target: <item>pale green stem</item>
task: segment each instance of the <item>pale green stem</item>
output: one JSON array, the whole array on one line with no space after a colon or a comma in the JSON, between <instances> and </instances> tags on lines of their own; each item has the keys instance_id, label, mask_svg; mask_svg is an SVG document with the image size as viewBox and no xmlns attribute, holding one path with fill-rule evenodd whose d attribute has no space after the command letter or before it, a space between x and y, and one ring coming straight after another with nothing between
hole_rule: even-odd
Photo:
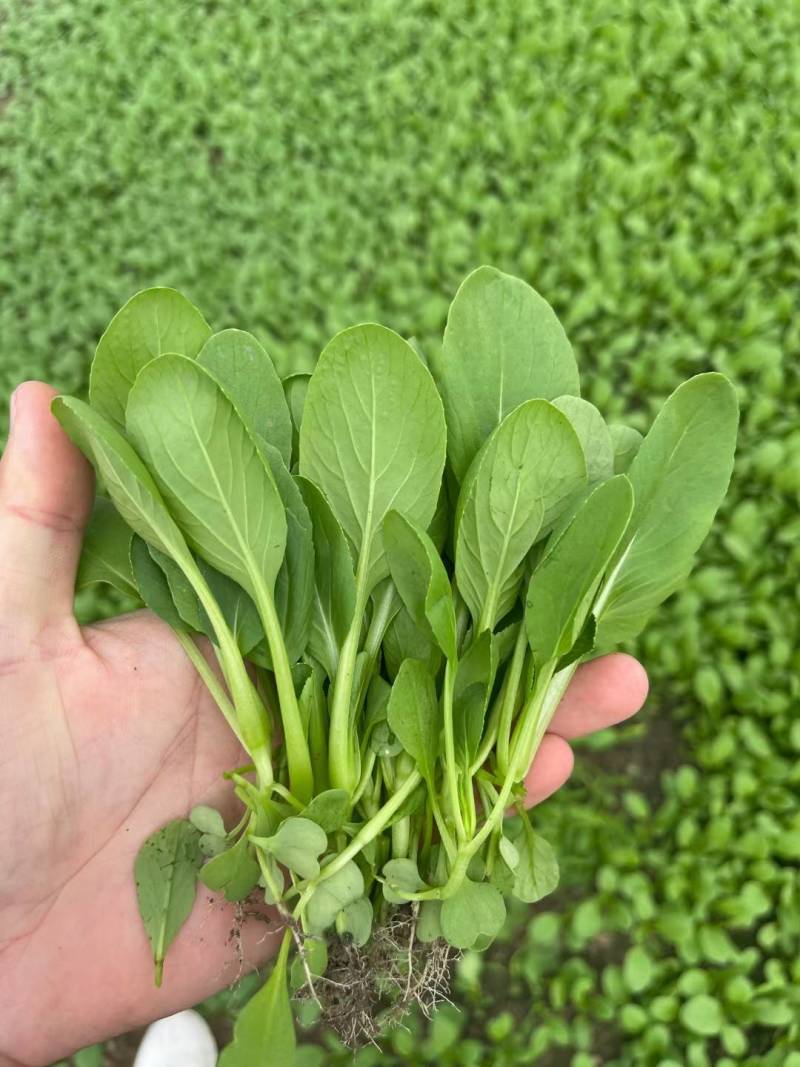
<instances>
[{"instance_id":1,"label":"pale green stem","mask_svg":"<svg viewBox=\"0 0 800 1067\"><path fill-rule=\"evenodd\" d=\"M195 668L212 697L239 741L243 744L235 709L218 678L189 633L185 631L175 630L175 635Z\"/></svg>"},{"instance_id":2,"label":"pale green stem","mask_svg":"<svg viewBox=\"0 0 800 1067\"><path fill-rule=\"evenodd\" d=\"M462 843L467 838L459 794L459 771L456 763L454 735L453 707L456 671L457 670L448 658L445 668L443 691L443 721L445 752L445 776L447 784L450 811L455 825L458 842Z\"/></svg>"},{"instance_id":3,"label":"pale green stem","mask_svg":"<svg viewBox=\"0 0 800 1067\"><path fill-rule=\"evenodd\" d=\"M196 593L212 625L216 639L218 659L229 690L239 726L237 735L255 764L263 785L268 786L274 780L270 752L270 734L266 710L248 674L235 639L209 587L192 557L175 556L175 560L180 566Z\"/></svg>"},{"instance_id":4,"label":"pale green stem","mask_svg":"<svg viewBox=\"0 0 800 1067\"><path fill-rule=\"evenodd\" d=\"M506 676L504 694L498 726L497 745L497 768L500 776L505 776L509 767L509 754L514 712L516 707L519 686L528 646L527 630L521 621L515 644L511 663Z\"/></svg>"},{"instance_id":5,"label":"pale green stem","mask_svg":"<svg viewBox=\"0 0 800 1067\"><path fill-rule=\"evenodd\" d=\"M339 664L333 686L333 695L331 705L329 735L329 768L331 785L335 788L343 788L352 796L358 785L358 754L351 726L351 702L355 668L367 595L366 591L365 554L362 550L356 580L356 600L354 616L341 650Z\"/></svg>"},{"instance_id":6,"label":"pale green stem","mask_svg":"<svg viewBox=\"0 0 800 1067\"><path fill-rule=\"evenodd\" d=\"M370 750L366 758L366 762L362 772L361 777L352 799L353 808L358 803L365 791L369 783L376 760L376 754L374 750Z\"/></svg>"},{"instance_id":7,"label":"pale green stem","mask_svg":"<svg viewBox=\"0 0 800 1067\"><path fill-rule=\"evenodd\" d=\"M313 795L313 775L309 750L296 695L287 653L273 599L267 587L260 583L256 590L256 603L269 646L278 695L291 788L295 796L307 803Z\"/></svg>"}]
</instances>

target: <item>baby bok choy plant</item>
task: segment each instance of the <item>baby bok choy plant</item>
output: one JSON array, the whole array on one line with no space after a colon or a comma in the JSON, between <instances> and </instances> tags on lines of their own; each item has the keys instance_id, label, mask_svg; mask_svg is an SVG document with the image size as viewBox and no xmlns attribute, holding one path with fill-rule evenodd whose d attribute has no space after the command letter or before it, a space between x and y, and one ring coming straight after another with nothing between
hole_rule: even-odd
<instances>
[{"instance_id":1,"label":"baby bok choy plant","mask_svg":"<svg viewBox=\"0 0 800 1067\"><path fill-rule=\"evenodd\" d=\"M630 427L610 424L580 395L578 370L568 339L549 305L523 281L484 266L465 279L451 306L443 341L428 362L416 346L384 326L363 323L334 336L311 373L281 379L256 338L233 328L214 333L197 309L173 289L150 289L131 298L100 339L91 371L89 401L59 396L53 411L96 469L100 491L87 538L78 582L107 581L167 621L242 746L242 764L226 774L242 808L236 826L201 806L156 831L142 846L133 873L159 984L167 950L194 905L198 882L232 902L263 901L285 935L271 977L243 1010L221 1065L293 1061L294 1035L290 988L353 1044L372 1039L416 1003L429 1012L446 992L449 960L462 949L485 949L503 926L507 897L533 903L556 887L557 860L523 807L525 774L578 664L636 636L653 610L683 581L729 484L736 436L737 402L729 381L717 373L699 374L669 396L644 439Z\"/></svg>"}]
</instances>

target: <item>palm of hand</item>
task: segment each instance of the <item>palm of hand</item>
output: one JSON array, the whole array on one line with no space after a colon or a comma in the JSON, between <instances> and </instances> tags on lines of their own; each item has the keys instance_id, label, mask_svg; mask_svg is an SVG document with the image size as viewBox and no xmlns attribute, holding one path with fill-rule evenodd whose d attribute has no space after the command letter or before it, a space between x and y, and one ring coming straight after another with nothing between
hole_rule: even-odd
<instances>
[{"instance_id":1,"label":"palm of hand","mask_svg":"<svg viewBox=\"0 0 800 1067\"><path fill-rule=\"evenodd\" d=\"M0 681L0 706L22 710L22 716L8 718L0 727L2 751L15 753L0 782L0 809L17 813L0 828L0 849L8 875L0 888L0 1001L9 1005L9 1017L23 1019L34 999L50 999L66 1017L81 1021L83 1004L91 1003L107 1034L194 1003L237 976L237 948L229 942L232 911L221 903L198 908L169 961L163 991L155 990L149 950L138 916L132 870L138 846L160 823L186 814L194 803L207 802L224 809L231 797L220 777L223 771L244 761L242 752L177 642L161 622L144 612L80 631L71 619L41 637L31 658L6 666ZM44 1021L30 1046L10 1046L6 1050L33 1062L47 1058L53 1036L70 1049L96 1036L81 1025L73 1035L43 1033L50 1012L41 1012ZM58 965L68 960L76 981L66 983ZM252 943L245 947L249 963L255 962ZM250 932L249 941L263 936L263 928ZM271 946L265 941L257 955L262 957Z\"/></svg>"},{"instance_id":2,"label":"palm of hand","mask_svg":"<svg viewBox=\"0 0 800 1067\"><path fill-rule=\"evenodd\" d=\"M169 629L145 611L80 631L72 615L73 588L82 535L93 495L91 471L48 411L54 391L40 383L26 383L13 396L14 429L0 464L0 858L0 1067L46 1064L84 1045L191 1005L234 980L242 963L253 966L271 954L276 940L260 920L245 923L240 947L231 943L233 908L205 893L171 948L162 989L155 989L149 947L138 916L133 873L134 858L144 839L171 818L185 816L194 803L211 803L233 819L236 803L220 774L243 761L242 752ZM648 689L644 672L632 658L617 654L580 668L545 737L526 781L530 804L545 798L567 780L573 764L569 740L621 720L639 709Z\"/></svg>"}]
</instances>

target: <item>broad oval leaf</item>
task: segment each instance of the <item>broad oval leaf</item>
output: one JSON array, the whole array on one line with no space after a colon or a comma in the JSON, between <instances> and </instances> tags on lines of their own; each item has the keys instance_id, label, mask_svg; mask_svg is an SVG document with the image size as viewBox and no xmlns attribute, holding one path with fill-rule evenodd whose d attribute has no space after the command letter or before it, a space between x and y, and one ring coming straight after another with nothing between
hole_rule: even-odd
<instances>
[{"instance_id":1,"label":"broad oval leaf","mask_svg":"<svg viewBox=\"0 0 800 1067\"><path fill-rule=\"evenodd\" d=\"M292 940L292 934L287 930L270 977L261 989L247 1003L236 1019L232 1042L222 1051L217 1067L254 1067L258 1064L274 1063L284 1067L294 1067L296 1042L293 1017L289 997L287 975L287 963Z\"/></svg>"},{"instance_id":2,"label":"broad oval leaf","mask_svg":"<svg viewBox=\"0 0 800 1067\"><path fill-rule=\"evenodd\" d=\"M586 483L586 469L582 446L568 419L547 400L531 400L520 405L499 425L476 458L462 486L456 514L456 552L455 569L458 588L480 630L490 629L510 610L516 600L522 578L525 559L543 527L553 521L575 492Z\"/></svg>"},{"instance_id":3,"label":"broad oval leaf","mask_svg":"<svg viewBox=\"0 0 800 1067\"><path fill-rule=\"evenodd\" d=\"M506 909L502 894L493 886L484 882L475 882L466 878L457 891L442 902L440 917L442 934L449 944L456 948L467 949L482 943L483 939L493 939L500 931L505 921Z\"/></svg>"},{"instance_id":4,"label":"broad oval leaf","mask_svg":"<svg viewBox=\"0 0 800 1067\"><path fill-rule=\"evenodd\" d=\"M165 954L183 924L192 912L196 894L197 873L202 863L202 855L199 845L200 831L187 820L179 819L170 822L148 838L140 848L134 866L134 873L139 909L152 950L155 967L155 983L161 985Z\"/></svg>"},{"instance_id":5,"label":"broad oval leaf","mask_svg":"<svg viewBox=\"0 0 800 1067\"><path fill-rule=\"evenodd\" d=\"M209 370L232 402L247 426L277 449L286 467L291 465L292 423L282 383L267 352L253 335L237 329L227 329L210 336L197 356L197 362Z\"/></svg>"},{"instance_id":6,"label":"broad oval leaf","mask_svg":"<svg viewBox=\"0 0 800 1067\"><path fill-rule=\"evenodd\" d=\"M175 289L159 287L144 290L134 295L116 314L99 341L90 371L89 396L92 407L117 424L124 425L128 394L140 370L152 359L166 352L177 353L194 358L211 334L211 329L197 308Z\"/></svg>"},{"instance_id":7,"label":"broad oval leaf","mask_svg":"<svg viewBox=\"0 0 800 1067\"><path fill-rule=\"evenodd\" d=\"M562 396L553 400L553 404L567 416L581 443L586 461L588 482L590 486L608 479L614 474L614 447L609 428L598 409L591 403L577 396Z\"/></svg>"},{"instance_id":8,"label":"broad oval leaf","mask_svg":"<svg viewBox=\"0 0 800 1067\"><path fill-rule=\"evenodd\" d=\"M388 861L382 869L383 885L383 894L386 901L395 904L405 903L408 899L407 895L415 893L422 889L426 888L415 861L409 858L401 858Z\"/></svg>"},{"instance_id":9,"label":"broad oval leaf","mask_svg":"<svg viewBox=\"0 0 800 1067\"><path fill-rule=\"evenodd\" d=\"M209 860L200 870L199 877L203 884L212 891L222 893L229 902L236 902L246 899L258 883L260 868L254 856L247 836L243 835L236 843L225 851Z\"/></svg>"},{"instance_id":10,"label":"broad oval leaf","mask_svg":"<svg viewBox=\"0 0 800 1067\"><path fill-rule=\"evenodd\" d=\"M368 897L364 896L346 906L337 916L336 927L340 936L347 936L356 947L364 947L371 936L373 920L373 910L371 902Z\"/></svg>"},{"instance_id":11,"label":"broad oval leaf","mask_svg":"<svg viewBox=\"0 0 800 1067\"><path fill-rule=\"evenodd\" d=\"M401 666L390 695L387 710L388 724L405 749L414 760L422 776L432 785L437 760L441 727L441 717L434 682L425 664L416 659L407 659Z\"/></svg>"},{"instance_id":12,"label":"broad oval leaf","mask_svg":"<svg viewBox=\"0 0 800 1067\"><path fill-rule=\"evenodd\" d=\"M287 528L284 507L267 463L233 406L209 372L190 359L169 354L152 361L139 375L129 397L126 420L128 431L145 458L188 541L206 561L241 585L257 602L265 587L271 593L284 556Z\"/></svg>"},{"instance_id":13,"label":"broad oval leaf","mask_svg":"<svg viewBox=\"0 0 800 1067\"><path fill-rule=\"evenodd\" d=\"M738 405L733 385L721 374L709 373L696 376L683 384L667 400L642 443L627 473L634 488L635 504L626 536L619 548L611 574L601 592L601 602L596 611L598 619L597 646L604 648L637 635L650 612L678 587L690 571L694 556L704 539L728 487L733 466L738 420Z\"/></svg>"},{"instance_id":14,"label":"broad oval leaf","mask_svg":"<svg viewBox=\"0 0 800 1067\"><path fill-rule=\"evenodd\" d=\"M579 393L578 371L572 349L563 329L550 305L531 286L488 265L471 272L461 285L450 307L441 354L435 369L446 411L448 432L448 456L457 480L461 481L485 440L510 412L526 400Z\"/></svg>"},{"instance_id":15,"label":"broad oval leaf","mask_svg":"<svg viewBox=\"0 0 800 1067\"><path fill-rule=\"evenodd\" d=\"M426 532L394 510L387 514L383 527L384 544L392 578L407 610L419 628L429 631L447 658L454 662L456 658L456 619L450 580L433 542Z\"/></svg>"},{"instance_id":16,"label":"broad oval leaf","mask_svg":"<svg viewBox=\"0 0 800 1067\"><path fill-rule=\"evenodd\" d=\"M135 598L138 594L131 569L130 550L133 533L110 501L99 495L95 500L92 512L85 531L76 582L76 589L80 590L92 584L99 583L111 585L124 595Z\"/></svg>"},{"instance_id":17,"label":"broad oval leaf","mask_svg":"<svg viewBox=\"0 0 800 1067\"><path fill-rule=\"evenodd\" d=\"M321 934L333 925L339 912L360 898L364 892L364 880L360 869L353 861L349 861L342 869L319 883L306 905L306 922L308 933Z\"/></svg>"},{"instance_id":18,"label":"broad oval leaf","mask_svg":"<svg viewBox=\"0 0 800 1067\"><path fill-rule=\"evenodd\" d=\"M303 817L313 821L317 824L327 833L331 833L341 828L349 815L351 804L349 795L345 790L337 789L330 789L319 793L315 796L302 812Z\"/></svg>"},{"instance_id":19,"label":"broad oval leaf","mask_svg":"<svg viewBox=\"0 0 800 1067\"><path fill-rule=\"evenodd\" d=\"M391 507L426 528L437 505L445 456L446 435L443 408L432 377L407 342L391 330L376 324L365 324L342 331L325 347L309 383L300 432L300 473L320 487L342 527L360 554L359 570L364 576L364 593L368 593L387 572L380 527L387 512Z\"/></svg>"},{"instance_id":20,"label":"broad oval leaf","mask_svg":"<svg viewBox=\"0 0 800 1067\"><path fill-rule=\"evenodd\" d=\"M515 839L514 843L518 851L519 861L514 871L513 896L526 903L535 903L556 889L559 881L559 867L553 848L544 838L534 832L527 813L522 816L522 833Z\"/></svg>"},{"instance_id":21,"label":"broad oval leaf","mask_svg":"<svg viewBox=\"0 0 800 1067\"><path fill-rule=\"evenodd\" d=\"M590 611L592 599L628 525L634 503L632 486L624 475L618 475L598 486L582 504L562 534L548 550L531 578L526 602L526 627L535 665L539 668L552 659L557 660L572 648Z\"/></svg>"},{"instance_id":22,"label":"broad oval leaf","mask_svg":"<svg viewBox=\"0 0 800 1067\"><path fill-rule=\"evenodd\" d=\"M327 834L316 822L309 818L292 816L283 821L274 835L266 839L258 839L259 844L273 854L279 862L302 877L308 879L314 879L319 873L319 865L318 858L327 848Z\"/></svg>"}]
</instances>

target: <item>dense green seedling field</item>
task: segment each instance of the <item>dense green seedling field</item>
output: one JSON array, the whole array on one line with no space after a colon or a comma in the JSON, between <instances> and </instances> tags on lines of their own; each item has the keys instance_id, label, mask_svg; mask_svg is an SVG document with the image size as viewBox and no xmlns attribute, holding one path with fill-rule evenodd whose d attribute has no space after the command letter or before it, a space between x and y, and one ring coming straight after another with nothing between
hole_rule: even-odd
<instances>
[{"instance_id":1,"label":"dense green seedling field","mask_svg":"<svg viewBox=\"0 0 800 1067\"><path fill-rule=\"evenodd\" d=\"M21 377L40 376L78 392L98 335L122 300L145 285L171 284L185 291L218 326L240 324L258 335L283 368L312 362L327 337L351 322L373 318L432 344L458 280L481 261L526 278L553 303L576 349L589 398L613 416L645 424L677 382L702 369L722 369L738 384L744 424L731 496L691 584L660 617L640 646L655 685L644 725L627 728L615 749L582 755L575 783L540 812L541 828L559 848L565 887L492 957L466 956L457 981L462 1013L445 1012L433 1026L398 1032L385 1063L540 1064L769 1065L800 1064L800 886L798 621L800 430L797 204L800 139L800 6L796 3L445 3L371 3L365 12L342 4L176 5L156 14L151 3L30 5L11 0L0 32L0 368L5 394ZM305 1066L350 1062L344 1053L308 1050Z\"/></svg>"}]
</instances>

